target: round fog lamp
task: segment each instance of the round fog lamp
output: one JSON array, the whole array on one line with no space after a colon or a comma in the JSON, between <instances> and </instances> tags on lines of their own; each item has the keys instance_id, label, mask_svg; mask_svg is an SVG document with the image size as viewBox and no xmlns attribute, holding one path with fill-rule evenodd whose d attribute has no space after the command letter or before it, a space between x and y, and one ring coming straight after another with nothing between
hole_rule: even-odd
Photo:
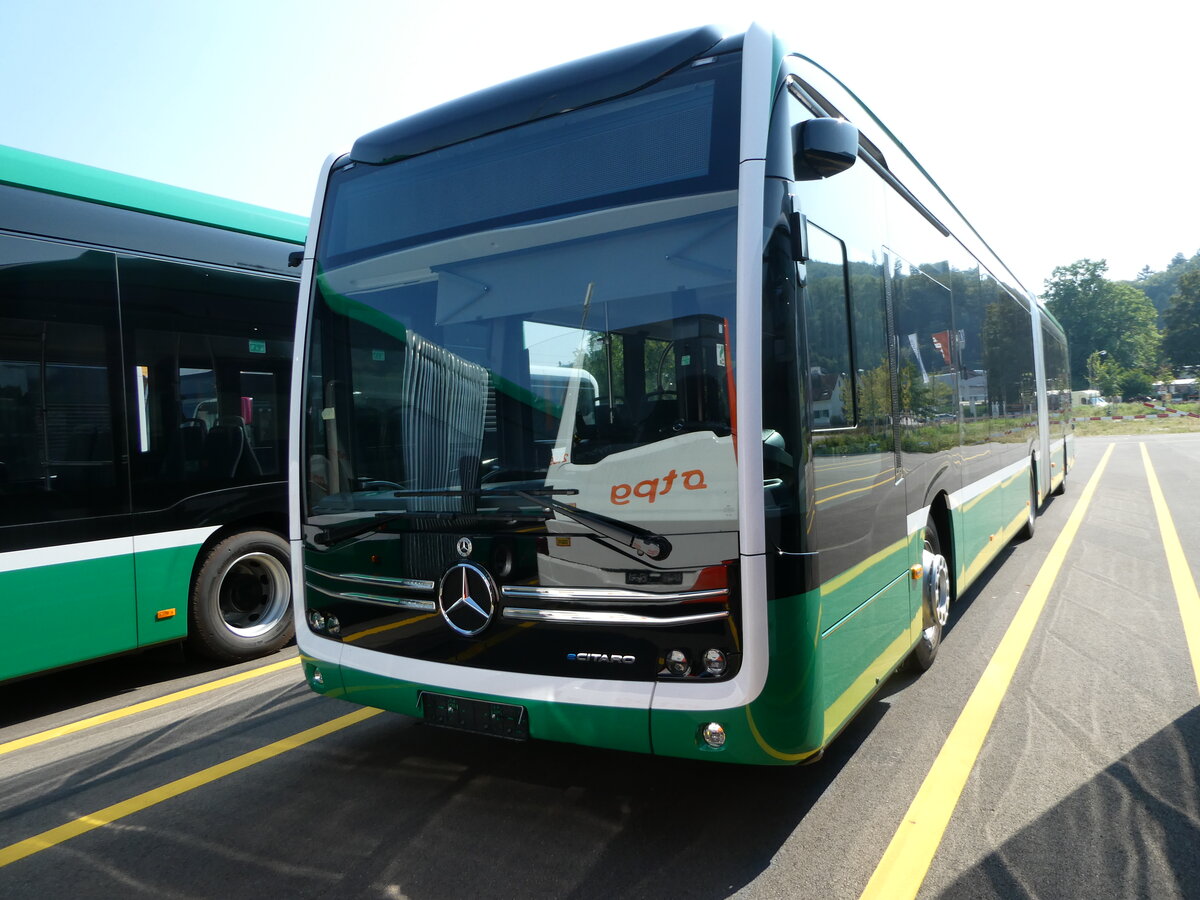
<instances>
[{"instance_id":1,"label":"round fog lamp","mask_svg":"<svg viewBox=\"0 0 1200 900\"><path fill-rule=\"evenodd\" d=\"M709 674L715 676L719 676L725 673L727 665L725 654L719 649L714 648L706 651L703 657L703 663L705 671Z\"/></svg>"},{"instance_id":2,"label":"round fog lamp","mask_svg":"<svg viewBox=\"0 0 1200 900\"><path fill-rule=\"evenodd\" d=\"M702 732L702 736L706 744L710 747L716 749L723 747L726 739L725 731L719 723L711 722L703 727Z\"/></svg>"},{"instance_id":3,"label":"round fog lamp","mask_svg":"<svg viewBox=\"0 0 1200 900\"><path fill-rule=\"evenodd\" d=\"M315 687L320 687L324 685L324 678L319 668L313 667L310 677L311 682Z\"/></svg>"},{"instance_id":4,"label":"round fog lamp","mask_svg":"<svg viewBox=\"0 0 1200 900\"><path fill-rule=\"evenodd\" d=\"M680 676L687 675L690 670L690 664L686 653L681 650L672 650L667 653L665 662L668 672L672 675Z\"/></svg>"},{"instance_id":5,"label":"round fog lamp","mask_svg":"<svg viewBox=\"0 0 1200 900\"><path fill-rule=\"evenodd\" d=\"M336 634L340 632L340 622L335 616L331 615L326 617L325 622L326 630L332 634Z\"/></svg>"},{"instance_id":6,"label":"round fog lamp","mask_svg":"<svg viewBox=\"0 0 1200 900\"><path fill-rule=\"evenodd\" d=\"M309 611L308 618L312 628L319 631L324 629L326 622L324 615L319 611L314 609Z\"/></svg>"}]
</instances>

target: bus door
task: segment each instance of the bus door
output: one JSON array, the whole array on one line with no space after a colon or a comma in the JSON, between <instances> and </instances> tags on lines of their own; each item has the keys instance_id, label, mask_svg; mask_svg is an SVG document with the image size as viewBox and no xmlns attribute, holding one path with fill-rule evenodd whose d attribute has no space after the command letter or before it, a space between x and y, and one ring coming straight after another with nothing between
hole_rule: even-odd
<instances>
[{"instance_id":1,"label":"bus door","mask_svg":"<svg viewBox=\"0 0 1200 900\"><path fill-rule=\"evenodd\" d=\"M0 635L0 679L66 665L136 646L133 594L133 565L123 433L122 390L115 273L111 254L13 237L0 237L0 613L10 625Z\"/></svg>"},{"instance_id":2,"label":"bus door","mask_svg":"<svg viewBox=\"0 0 1200 900\"><path fill-rule=\"evenodd\" d=\"M817 552L821 603L820 636L826 737L851 715L908 646L910 609L904 484L896 446L895 338L890 324L882 253L854 249L810 216L808 227L809 259L806 267L805 310L809 349L809 387L812 409L813 447L813 498L807 526L811 548Z\"/></svg>"}]
</instances>

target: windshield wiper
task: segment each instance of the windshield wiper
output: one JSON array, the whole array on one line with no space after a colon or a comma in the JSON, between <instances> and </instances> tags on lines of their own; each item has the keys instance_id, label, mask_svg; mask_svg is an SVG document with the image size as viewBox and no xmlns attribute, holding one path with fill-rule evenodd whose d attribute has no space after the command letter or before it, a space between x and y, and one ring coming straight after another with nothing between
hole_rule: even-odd
<instances>
[{"instance_id":1,"label":"windshield wiper","mask_svg":"<svg viewBox=\"0 0 1200 900\"><path fill-rule=\"evenodd\" d=\"M548 516L542 512L531 514L527 512L500 510L483 512L477 511L462 512L449 510L441 511L409 511L380 513L367 520L359 520L340 527L332 526L317 532L313 537L314 542L327 548L340 544L350 539L378 529L392 522L402 520L434 520L463 522L461 520L492 520L515 524L543 523Z\"/></svg>"},{"instance_id":2,"label":"windshield wiper","mask_svg":"<svg viewBox=\"0 0 1200 900\"><path fill-rule=\"evenodd\" d=\"M379 513L367 521L360 520L342 527L329 527L317 532L313 537L313 541L328 548L351 538L377 529L390 522L406 517L408 513Z\"/></svg>"},{"instance_id":3,"label":"windshield wiper","mask_svg":"<svg viewBox=\"0 0 1200 900\"><path fill-rule=\"evenodd\" d=\"M314 542L328 548L401 519L450 520L494 518L517 523L530 521L543 522L549 511L557 512L577 522L597 534L617 541L657 561L665 560L674 549L667 538L643 528L597 513L581 510L552 499L552 495L578 495L578 489L558 489L550 488L523 490L497 488L490 490L419 490L394 492L396 497L451 497L510 496L520 498L548 512L532 514L527 512L500 510L490 512L418 510L378 513L367 521L360 520L341 527L333 526L317 532L313 537Z\"/></svg>"},{"instance_id":4,"label":"windshield wiper","mask_svg":"<svg viewBox=\"0 0 1200 900\"><path fill-rule=\"evenodd\" d=\"M575 521L602 536L616 540L657 561L665 560L673 550L672 545L666 537L637 526L597 513L582 510L539 495L534 492L512 491L517 496L542 505Z\"/></svg>"}]
</instances>

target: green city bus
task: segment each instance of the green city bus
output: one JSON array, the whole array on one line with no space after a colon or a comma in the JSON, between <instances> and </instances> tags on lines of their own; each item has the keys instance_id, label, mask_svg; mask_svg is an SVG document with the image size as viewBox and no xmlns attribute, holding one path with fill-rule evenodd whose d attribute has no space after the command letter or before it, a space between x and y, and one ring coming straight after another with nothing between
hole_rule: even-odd
<instances>
[{"instance_id":1,"label":"green city bus","mask_svg":"<svg viewBox=\"0 0 1200 900\"><path fill-rule=\"evenodd\" d=\"M891 133L836 76L757 26L732 37L704 27L641 43L482 90L365 135L325 166L303 264L292 416L291 542L298 645L312 690L441 725L516 739L539 738L695 759L780 765L814 760L901 664L932 665L953 603L1014 536L1032 533L1045 497L1063 487L1073 452L1065 334Z\"/></svg>"},{"instance_id":2,"label":"green city bus","mask_svg":"<svg viewBox=\"0 0 1200 900\"><path fill-rule=\"evenodd\" d=\"M0 612L7 624L0 639L0 681L184 638L200 653L222 660L244 659L277 649L292 637L290 568L286 532L287 415L298 277L288 258L303 245L306 219L10 148L0 146Z\"/></svg>"}]
</instances>

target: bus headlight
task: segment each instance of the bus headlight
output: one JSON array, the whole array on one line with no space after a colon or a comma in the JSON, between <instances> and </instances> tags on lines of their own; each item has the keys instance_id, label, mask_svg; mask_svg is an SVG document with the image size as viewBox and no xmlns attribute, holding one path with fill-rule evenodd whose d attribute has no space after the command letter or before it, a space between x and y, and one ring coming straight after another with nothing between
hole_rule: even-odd
<instances>
[{"instance_id":1,"label":"bus headlight","mask_svg":"<svg viewBox=\"0 0 1200 900\"><path fill-rule=\"evenodd\" d=\"M714 749L718 749L724 746L726 736L724 728L719 723L711 722L702 727L701 734L703 739L707 746Z\"/></svg>"},{"instance_id":2,"label":"bus headlight","mask_svg":"<svg viewBox=\"0 0 1200 900\"><path fill-rule=\"evenodd\" d=\"M703 656L703 662L704 670L710 675L715 676L719 676L725 673L727 666L727 662L725 654L719 649L713 648L706 651Z\"/></svg>"},{"instance_id":3,"label":"bus headlight","mask_svg":"<svg viewBox=\"0 0 1200 900\"><path fill-rule=\"evenodd\" d=\"M309 625L315 630L320 631L324 629L326 622L324 615L319 611L314 609L309 611L308 616Z\"/></svg>"},{"instance_id":4,"label":"bus headlight","mask_svg":"<svg viewBox=\"0 0 1200 900\"><path fill-rule=\"evenodd\" d=\"M668 652L665 659L666 668L669 674L677 676L682 676L687 675L690 670L690 663L687 654L682 650L675 649Z\"/></svg>"}]
</instances>

